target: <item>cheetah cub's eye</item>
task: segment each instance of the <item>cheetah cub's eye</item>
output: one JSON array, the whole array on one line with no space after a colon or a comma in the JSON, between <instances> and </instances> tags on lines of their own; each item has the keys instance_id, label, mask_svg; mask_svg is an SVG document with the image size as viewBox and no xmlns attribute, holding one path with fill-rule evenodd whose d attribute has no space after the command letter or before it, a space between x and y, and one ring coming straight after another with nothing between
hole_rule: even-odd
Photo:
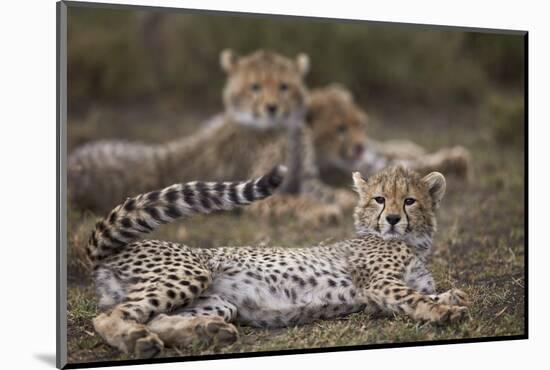
<instances>
[{"instance_id":1,"label":"cheetah cub's eye","mask_svg":"<svg viewBox=\"0 0 550 370\"><path fill-rule=\"evenodd\" d=\"M385 198L380 196L376 197L373 199L379 204L383 204L385 202Z\"/></svg>"},{"instance_id":2,"label":"cheetah cub's eye","mask_svg":"<svg viewBox=\"0 0 550 370\"><path fill-rule=\"evenodd\" d=\"M259 92L261 88L261 86L257 83L252 83L250 86L251 91L254 92Z\"/></svg>"},{"instance_id":3,"label":"cheetah cub's eye","mask_svg":"<svg viewBox=\"0 0 550 370\"><path fill-rule=\"evenodd\" d=\"M282 92L284 92L288 90L288 84L284 83L281 83L279 86L279 90Z\"/></svg>"},{"instance_id":4,"label":"cheetah cub's eye","mask_svg":"<svg viewBox=\"0 0 550 370\"><path fill-rule=\"evenodd\" d=\"M406 198L404 202L406 206L407 205L411 205L415 203L416 201L416 199L412 198L408 197L410 198Z\"/></svg>"},{"instance_id":5,"label":"cheetah cub's eye","mask_svg":"<svg viewBox=\"0 0 550 370\"><path fill-rule=\"evenodd\" d=\"M343 123L341 124L337 127L338 133L343 134L347 131L347 126Z\"/></svg>"}]
</instances>

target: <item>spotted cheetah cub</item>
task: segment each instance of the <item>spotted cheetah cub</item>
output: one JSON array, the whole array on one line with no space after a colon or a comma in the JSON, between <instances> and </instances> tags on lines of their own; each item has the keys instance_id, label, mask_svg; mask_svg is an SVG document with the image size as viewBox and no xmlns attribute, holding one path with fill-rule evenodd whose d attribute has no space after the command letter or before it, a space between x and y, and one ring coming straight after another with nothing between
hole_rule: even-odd
<instances>
[{"instance_id":1,"label":"spotted cheetah cub","mask_svg":"<svg viewBox=\"0 0 550 370\"><path fill-rule=\"evenodd\" d=\"M461 146L447 147L428 153L425 149L410 141L397 139L385 141L379 141L372 138L367 132L369 118L366 112L357 104L350 90L340 84L332 84L325 87L311 90L306 120L311 133L315 152L314 157L322 180L328 183L348 183L350 171L359 171L364 174L371 175L389 166L400 165L414 170L424 175L434 171L439 171L447 175L455 175L456 178L467 179L471 165L470 155L467 149Z\"/></svg>"},{"instance_id":2,"label":"spotted cheetah cub","mask_svg":"<svg viewBox=\"0 0 550 370\"><path fill-rule=\"evenodd\" d=\"M436 227L435 213L445 192L445 179L440 173L432 173L422 178L415 173L400 167L389 169L366 180L355 172L353 178L359 198L355 213L356 238L328 245L303 248L287 248L225 247L202 249L161 241L138 241L139 237L176 218L197 213L231 209L269 196L282 182L284 168L278 166L269 174L251 181L239 183L193 183L174 185L164 189L130 198L116 208L103 220L98 222L89 241L88 252L95 265L95 276L100 306L104 312L94 319L94 328L109 344L125 352L134 352L138 356L152 356L162 350L164 345L181 347L197 341L208 344L225 345L238 339L238 331L234 324L269 328L294 326L320 319L329 319L368 309L405 314L415 320L438 322L457 320L465 314L468 301L466 295L457 289L437 294L432 276L425 265Z\"/></svg>"},{"instance_id":3,"label":"spotted cheetah cub","mask_svg":"<svg viewBox=\"0 0 550 370\"><path fill-rule=\"evenodd\" d=\"M131 196L175 182L198 178L209 181L225 181L259 176L279 163L285 163L289 170L279 192L286 194L255 205L246 210L256 216L270 218L293 217L307 225L318 225L341 220L343 216L342 203L353 205L355 199L346 192L327 186L319 179L310 132L303 124L308 96L304 80L309 70L309 57L302 53L292 59L272 51L260 50L241 56L230 50L220 52L220 64L227 77L223 93L224 111L205 123L193 134L158 144L131 142L116 140L103 140L87 143L70 153L68 163L68 179L69 195L72 205L97 212L108 212L112 206Z\"/></svg>"}]
</instances>

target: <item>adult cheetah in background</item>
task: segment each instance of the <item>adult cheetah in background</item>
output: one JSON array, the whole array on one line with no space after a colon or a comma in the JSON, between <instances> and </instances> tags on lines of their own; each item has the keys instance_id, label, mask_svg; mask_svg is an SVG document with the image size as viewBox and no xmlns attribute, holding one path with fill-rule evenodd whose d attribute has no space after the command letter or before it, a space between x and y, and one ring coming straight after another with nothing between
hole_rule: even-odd
<instances>
[{"instance_id":1,"label":"adult cheetah in background","mask_svg":"<svg viewBox=\"0 0 550 370\"><path fill-rule=\"evenodd\" d=\"M286 163L289 170L283 190L292 196L282 196L270 202L268 207L251 208L257 213L271 215L289 213L305 217L313 222L341 218L341 211L338 204L341 199L354 202L354 198L347 193L324 186L318 178L313 149L309 135L302 132L305 128L303 122L306 109L307 93L304 78L309 69L309 58L304 54L300 54L293 60L273 52L262 50L240 57L230 50L224 50L220 56L220 64L227 76L223 97L225 111L209 121L194 134L157 145L110 140L103 140L86 144L69 155L68 170L69 194L72 204L81 208L107 212L113 205L121 202L128 196L133 196L171 183L199 178L208 181L231 181L261 175L278 163Z\"/></svg>"},{"instance_id":2,"label":"adult cheetah in background","mask_svg":"<svg viewBox=\"0 0 550 370\"><path fill-rule=\"evenodd\" d=\"M438 322L460 319L467 310L468 298L459 289L437 294L433 279L425 264L436 228L435 212L445 192L445 179L440 173L432 173L424 177L400 167L388 169L366 180L354 172L353 179L359 198L355 213L356 238L327 245L304 248L223 247L207 249L193 248L175 243L138 239L161 225L180 217L217 210L228 210L269 196L283 181L284 167L277 167L268 174L254 180L238 183L211 183L197 182L176 185L128 199L97 224L89 240L88 253L93 262L100 307L103 312L93 320L96 331L111 345L122 351L145 357L153 356L167 346L186 346L195 341L225 345L238 339L238 331L233 323L268 328L294 326L320 319L329 319L366 309L405 314L415 320Z\"/></svg>"}]
</instances>

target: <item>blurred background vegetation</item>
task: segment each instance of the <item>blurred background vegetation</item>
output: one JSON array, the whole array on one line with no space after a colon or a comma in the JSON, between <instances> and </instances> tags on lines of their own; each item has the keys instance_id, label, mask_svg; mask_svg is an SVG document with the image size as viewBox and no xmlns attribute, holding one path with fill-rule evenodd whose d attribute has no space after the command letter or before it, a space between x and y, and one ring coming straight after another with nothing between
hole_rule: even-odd
<instances>
[{"instance_id":1,"label":"blurred background vegetation","mask_svg":"<svg viewBox=\"0 0 550 370\"><path fill-rule=\"evenodd\" d=\"M371 105L375 102L390 99L397 104L437 105L481 102L495 88L516 92L523 88L524 48L522 36L432 29L397 25L360 22L339 22L291 18L263 18L163 12L93 9L71 7L69 11L69 53L68 60L70 109L77 112L95 103L122 104L156 100L171 101L179 108L221 110L220 90L226 78L219 66L219 52L226 47L244 55L259 48L273 49L289 56L305 51L311 58L311 71L307 78L308 85L312 87L338 82L345 84L357 95L359 101Z\"/></svg>"}]
</instances>

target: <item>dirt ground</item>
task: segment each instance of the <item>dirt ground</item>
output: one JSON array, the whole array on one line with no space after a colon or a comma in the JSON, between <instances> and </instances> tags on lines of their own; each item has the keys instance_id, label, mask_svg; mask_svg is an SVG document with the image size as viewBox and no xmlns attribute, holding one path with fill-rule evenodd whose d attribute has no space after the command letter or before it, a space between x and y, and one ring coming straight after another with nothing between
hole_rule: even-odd
<instances>
[{"instance_id":1,"label":"dirt ground","mask_svg":"<svg viewBox=\"0 0 550 370\"><path fill-rule=\"evenodd\" d=\"M240 339L231 346L224 348L193 347L167 350L161 356L183 356L222 353L237 353L291 349L316 348L369 344L520 335L524 333L524 299L525 293L524 156L523 141L503 143L495 139L494 130L483 108L467 108L450 111L404 110L389 106L369 113L373 119L369 132L376 139L408 138L430 149L457 144L464 145L471 151L473 168L472 175L468 183L448 177L448 189L439 213L439 231L436 237L431 269L440 291L457 287L467 292L474 303L465 322L445 326L416 323L402 316L384 317L358 313L340 320L320 321L305 326L273 330L239 327ZM342 225L328 226L318 230L304 230L289 219L268 223L245 215L219 214L206 217L198 217L161 228L151 237L183 242L194 247L207 247L223 244L237 245L255 243L284 246L289 248L339 240L354 236L351 213ZM133 358L108 346L93 330L91 319L98 313L87 268L81 261L82 250L97 215L71 209L69 215L68 351L70 363ZM183 118L160 108L142 112L129 109L115 112L103 109L94 111L82 117L72 117L69 121L69 149L87 140L100 137L117 137L153 141L161 141L176 134L190 133L202 116ZM130 132L124 131L117 123L130 120L135 124ZM516 133L523 135L521 128Z\"/></svg>"}]
</instances>

